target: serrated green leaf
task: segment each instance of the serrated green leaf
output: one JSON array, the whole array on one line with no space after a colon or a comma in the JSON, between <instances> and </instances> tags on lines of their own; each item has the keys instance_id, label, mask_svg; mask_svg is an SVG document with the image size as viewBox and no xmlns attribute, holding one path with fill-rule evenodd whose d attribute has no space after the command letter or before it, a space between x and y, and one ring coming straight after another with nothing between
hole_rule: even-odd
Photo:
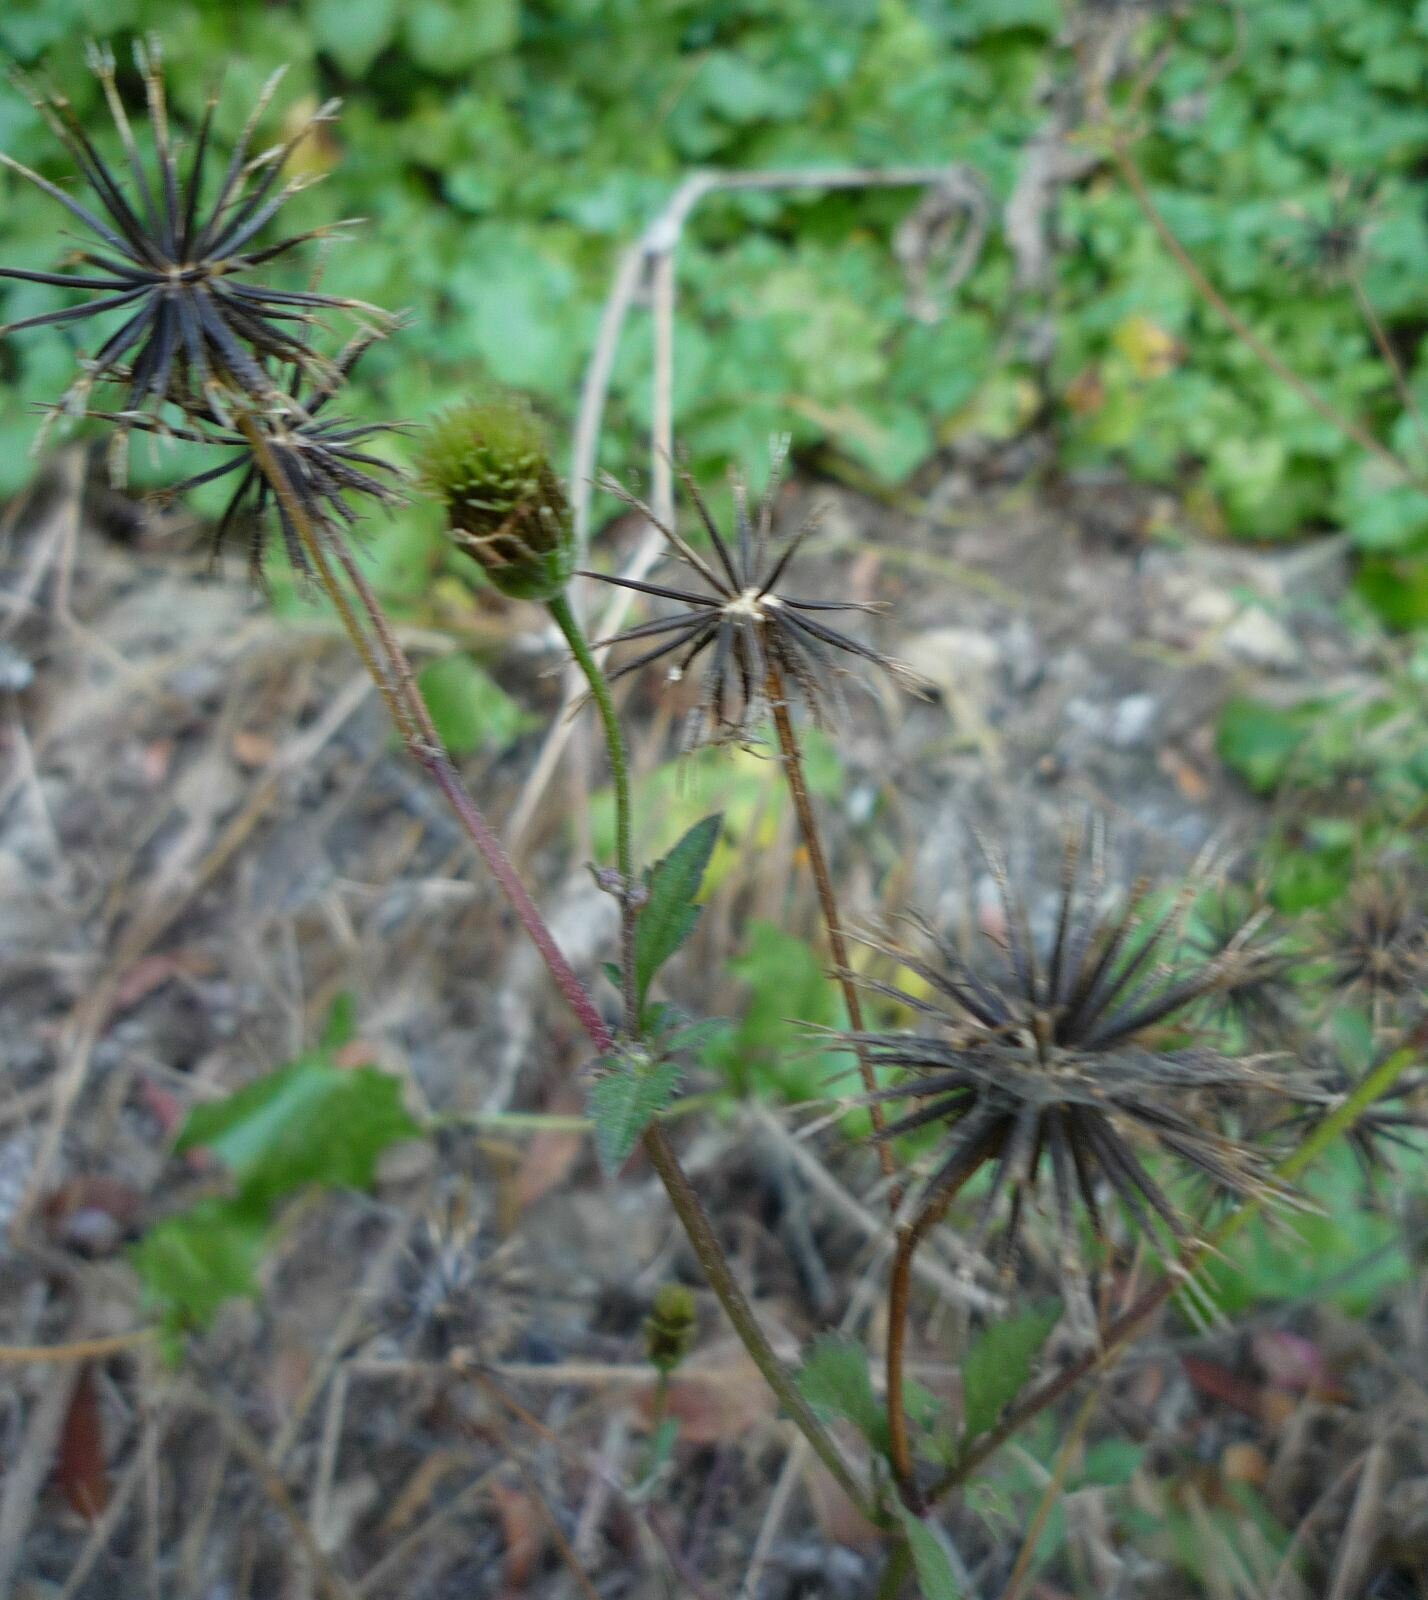
<instances>
[{"instance_id":1,"label":"serrated green leaf","mask_svg":"<svg viewBox=\"0 0 1428 1600\"><path fill-rule=\"evenodd\" d=\"M659 1061L640 1068L624 1062L594 1084L589 1097L589 1112L593 1122L597 1154L606 1176L615 1176L623 1166L651 1120L671 1102L683 1073L676 1062Z\"/></svg>"},{"instance_id":2,"label":"serrated green leaf","mask_svg":"<svg viewBox=\"0 0 1428 1600\"><path fill-rule=\"evenodd\" d=\"M797 1376L799 1388L816 1411L850 1421L878 1451L885 1453L888 1447L888 1426L885 1411L874 1390L869 1372L867 1352L861 1345L841 1334L829 1333L816 1340Z\"/></svg>"},{"instance_id":3,"label":"serrated green leaf","mask_svg":"<svg viewBox=\"0 0 1428 1600\"><path fill-rule=\"evenodd\" d=\"M370 1186L378 1157L390 1143L419 1134L420 1129L402 1105L399 1080L370 1066L351 1071L335 1068L322 1056L312 1054L256 1081L222 1101L198 1107L189 1115L175 1149L207 1148L230 1169L246 1202L261 1207L309 1183L362 1188Z\"/></svg>"},{"instance_id":4,"label":"serrated green leaf","mask_svg":"<svg viewBox=\"0 0 1428 1600\"><path fill-rule=\"evenodd\" d=\"M646 876L648 896L636 926L635 971L638 1002L643 1005L649 986L661 966L680 948L695 926L700 911L695 901L722 825L722 814L716 814L699 821Z\"/></svg>"},{"instance_id":5,"label":"serrated green leaf","mask_svg":"<svg viewBox=\"0 0 1428 1600\"><path fill-rule=\"evenodd\" d=\"M935 1532L913 1512L899 1503L895 1507L912 1553L915 1572L923 1600L961 1600L963 1591L955 1576L949 1555Z\"/></svg>"},{"instance_id":6,"label":"serrated green leaf","mask_svg":"<svg viewBox=\"0 0 1428 1600\"><path fill-rule=\"evenodd\" d=\"M693 1052L701 1050L713 1040L721 1036L726 1023L723 1018L708 1018L671 1025L666 1018L657 1021L655 1031L662 1049L671 1053L676 1051Z\"/></svg>"},{"instance_id":7,"label":"serrated green leaf","mask_svg":"<svg viewBox=\"0 0 1428 1600\"><path fill-rule=\"evenodd\" d=\"M992 1324L981 1332L968 1354L962 1370L964 1420L963 1441L964 1447L993 1426L1004 1407L1019 1393L1028 1380L1034 1360L1062 1313L1059 1302L1032 1308L1014 1318Z\"/></svg>"},{"instance_id":8,"label":"serrated green leaf","mask_svg":"<svg viewBox=\"0 0 1428 1600\"><path fill-rule=\"evenodd\" d=\"M268 1234L265 1212L242 1201L210 1199L153 1227L130 1252L130 1259L141 1280L146 1304L157 1313L162 1327L171 1335L204 1329L225 1301L257 1294L256 1273Z\"/></svg>"}]
</instances>

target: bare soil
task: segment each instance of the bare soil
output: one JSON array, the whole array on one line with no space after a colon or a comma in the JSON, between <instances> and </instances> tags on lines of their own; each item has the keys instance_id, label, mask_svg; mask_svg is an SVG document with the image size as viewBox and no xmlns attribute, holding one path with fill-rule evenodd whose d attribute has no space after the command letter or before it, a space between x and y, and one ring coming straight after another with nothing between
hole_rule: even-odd
<instances>
[{"instance_id":1,"label":"bare soil","mask_svg":"<svg viewBox=\"0 0 1428 1600\"><path fill-rule=\"evenodd\" d=\"M71 455L5 520L0 807L0 1223L0 1592L38 1600L532 1596L866 1596L876 1589L880 1544L808 1462L702 1291L698 1350L673 1391L681 1432L671 1471L649 1496L635 1495L653 1395L640 1327L661 1282L699 1279L656 1182L638 1160L607 1182L583 1133L515 1115L580 1113L582 1041L438 799L398 752L348 646L320 620L278 621L236 568L212 576L171 520L141 518L94 490ZM1207 545L1179 527L1174 507L1118 484L1007 489L956 470L893 506L829 484L793 486L829 502L820 551L805 568L807 592L889 602L868 633L938 683L935 703L851 688L836 730L845 781L824 811L847 918L869 926L911 903L937 918L975 920L989 890L974 831L1000 842L1024 877L1047 865L1065 819L1092 809L1113 822L1118 870L1183 872L1203 851L1251 855L1267 818L1215 755L1214 720L1231 692L1290 696L1362 678L1374 664L1337 621L1344 575L1332 544L1267 553ZM1217 1498L1252 1482L1284 1526L1300 1528L1308 1562L1279 1593L1383 1596L1428 1594L1428 1449L1383 1432L1384 1408L1423 1408L1428 1345L1423 1297L1409 1294L1362 1328L1309 1306L1255 1324L1326 1351L1339 1377L1327 1396L1273 1386L1248 1330L1204 1337L1170 1316L1103 1387L1087 1435L1151 1445L1131 1492L1150 1519L1172 1499L1214 1533ZM265 1264L262 1301L232 1303L171 1371L149 1343L43 1360L25 1351L125 1336L145 1323L125 1246L150 1224L214 1189L214 1172L170 1153L183 1113L297 1054L342 991L356 996L361 1038L347 1053L400 1075L410 1107L444 1131L390 1153L375 1192L298 1200ZM881 1349L875 1294L885 1236L869 1153L781 1106L734 1103L680 1123L677 1136L747 1286L788 1349L841 1322ZM737 1015L743 990L724 970L748 917L769 917L816 939L811 892L770 760L767 828L726 874L670 984L694 1014ZM533 813L522 854L543 906L577 965L594 976L611 951L613 907L591 880L580 796L602 782L592 741L579 735ZM1068 1552L1030 1594L1166 1597L1268 1593L1257 1569L1201 1590L1162 1546L1116 1533L1100 1490L1067 1500ZM467 614L412 623L418 653L468 645L542 723L559 710L559 650L536 610L484 600ZM990 1489L946 1520L976 1596L1002 1595L1025 1529ZM962 1281L950 1260L919 1288L917 1369L929 1387L951 1390L947 1348ZM642 772L668 759L681 709L674 689L646 678L625 699ZM469 761L469 782L499 822L520 802L543 735ZM638 537L626 523L602 536L612 555ZM1050 1269L1031 1249L1023 1289Z\"/></svg>"}]
</instances>

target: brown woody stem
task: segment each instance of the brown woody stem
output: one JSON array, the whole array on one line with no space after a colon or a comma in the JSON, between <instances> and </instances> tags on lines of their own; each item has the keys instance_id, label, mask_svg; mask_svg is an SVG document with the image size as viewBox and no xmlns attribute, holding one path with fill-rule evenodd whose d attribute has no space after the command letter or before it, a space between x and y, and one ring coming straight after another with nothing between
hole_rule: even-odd
<instances>
[{"instance_id":1,"label":"brown woody stem","mask_svg":"<svg viewBox=\"0 0 1428 1600\"><path fill-rule=\"evenodd\" d=\"M806 779L801 748L789 710L785 685L777 663L769 662L766 686L786 778L809 860L837 978L844 999L851 1031L860 1035L865 1031L859 991L851 970L838 905ZM902 1378L912 1253L915 1246L911 1227L899 1225L890 1291L887 1398L891 1457L894 1473L905 1497L914 1493L911 1455ZM879 1159L887 1186L890 1211L896 1216L903 1198L890 1143L879 1141ZM877 1081L865 1044L854 1045L861 1079L869 1096L876 1091ZM881 1134L886 1122L882 1106L874 1101L869 1108L874 1131Z\"/></svg>"},{"instance_id":2,"label":"brown woody stem","mask_svg":"<svg viewBox=\"0 0 1428 1600\"><path fill-rule=\"evenodd\" d=\"M914 1222L899 1229L889 1287L886 1368L889 1429L889 1455L893 1471L907 1505L920 1513L931 1501L918 1492L906 1414L904 1371L913 1261L917 1249L928 1233L943 1219L958 1194L980 1166L980 1160L966 1168L959 1179L926 1199Z\"/></svg>"},{"instance_id":3,"label":"brown woody stem","mask_svg":"<svg viewBox=\"0 0 1428 1600\"><path fill-rule=\"evenodd\" d=\"M860 997L850 966L838 906L806 780L801 749L789 711L783 677L777 665L769 663L767 689L787 781L817 891L824 925L852 1031L860 1035L865 1030ZM889 1184L889 1207L895 1213L901 1202L901 1191L895 1180L896 1170L891 1147L881 1142L879 1152L883 1173ZM868 1095L876 1092L877 1080L865 1047L860 1042L855 1048L862 1082ZM874 1130L881 1133L885 1120L882 1105L874 1103L869 1108Z\"/></svg>"},{"instance_id":4,"label":"brown woody stem","mask_svg":"<svg viewBox=\"0 0 1428 1600\"><path fill-rule=\"evenodd\" d=\"M652 1122L643 1136L643 1147L660 1177L706 1277L749 1354L812 1449L856 1507L874 1523L880 1520L878 1511L866 1489L860 1485L772 1347L734 1277L705 1210L682 1167L661 1123Z\"/></svg>"}]
</instances>

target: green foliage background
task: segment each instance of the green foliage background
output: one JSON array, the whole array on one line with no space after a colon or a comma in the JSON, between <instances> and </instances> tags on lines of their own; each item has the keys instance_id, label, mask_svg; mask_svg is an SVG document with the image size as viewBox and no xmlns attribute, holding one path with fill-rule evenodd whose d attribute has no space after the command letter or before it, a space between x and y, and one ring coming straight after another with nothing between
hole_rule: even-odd
<instances>
[{"instance_id":1,"label":"green foliage background","mask_svg":"<svg viewBox=\"0 0 1428 1600\"><path fill-rule=\"evenodd\" d=\"M368 218L329 268L330 287L412 312L412 328L367 360L359 407L418 417L487 376L529 391L558 424L568 422L617 258L691 168L962 161L977 168L998 211L1071 63L1067 8L1053 0L308 0L237 7L196 0L13 0L0 13L0 50L28 68L43 63L85 111L98 108L78 47L85 37L155 29L164 37L176 103L191 118L220 67L229 134L274 66L290 64L278 108L339 93L346 103L329 178L293 207L295 223ZM1000 228L935 325L912 319L890 235L916 199L910 192L720 197L699 209L681 265L676 427L700 468L761 460L769 433L791 428L798 444L828 444L886 481L900 480L951 438L1009 432L1048 405L1071 467L1109 466L1186 490L1206 526L1261 540L1343 526L1372 557L1366 587L1402 609L1428 549L1428 499L1384 484L1380 473L1242 349L1194 297L1113 173L1096 165L1061 204L1052 281L1034 294L1018 291ZM1335 174L1372 178L1378 195L1367 291L1408 352L1415 389L1428 286L1423 170L1428 147L1428 5L1400 0L1263 0L1244 8L1200 4L1180 21L1173 56L1144 106L1150 134L1138 149L1167 218L1258 331L1339 406L1378 427L1407 453L1423 453L1347 291L1291 277L1278 255L1296 227L1286 205L1322 212ZM66 334L48 329L0 345L0 494L25 479L34 402L55 398L72 369ZM650 339L638 316L621 352L603 461L616 470L643 463ZM56 207L8 174L0 177L0 255L17 265L46 266L56 258ZM0 92L0 147L54 176L66 165L22 95ZM9 284L0 289L0 315L19 317L53 305L53 290ZM418 544L388 562L388 588L417 583L431 551ZM1169 26L1146 9L1147 50Z\"/></svg>"}]
</instances>

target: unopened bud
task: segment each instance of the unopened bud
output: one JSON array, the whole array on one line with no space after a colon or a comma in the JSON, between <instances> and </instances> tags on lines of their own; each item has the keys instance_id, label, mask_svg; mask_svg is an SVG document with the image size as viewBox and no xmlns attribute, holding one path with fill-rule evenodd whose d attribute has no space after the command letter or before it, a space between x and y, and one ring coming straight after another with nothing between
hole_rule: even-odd
<instances>
[{"instance_id":1,"label":"unopened bud","mask_svg":"<svg viewBox=\"0 0 1428 1600\"><path fill-rule=\"evenodd\" d=\"M696 1330L696 1313L694 1296L689 1289L681 1285L664 1285L656 1294L652 1311L644 1325L647 1358L660 1373L669 1373L679 1366L692 1346Z\"/></svg>"},{"instance_id":2,"label":"unopened bud","mask_svg":"<svg viewBox=\"0 0 1428 1600\"><path fill-rule=\"evenodd\" d=\"M474 558L501 592L513 598L547 602L567 587L577 558L572 515L562 484L549 460L544 431L528 404L516 396L462 402L434 424L421 455L420 474L428 489L442 500L455 544Z\"/></svg>"}]
</instances>

